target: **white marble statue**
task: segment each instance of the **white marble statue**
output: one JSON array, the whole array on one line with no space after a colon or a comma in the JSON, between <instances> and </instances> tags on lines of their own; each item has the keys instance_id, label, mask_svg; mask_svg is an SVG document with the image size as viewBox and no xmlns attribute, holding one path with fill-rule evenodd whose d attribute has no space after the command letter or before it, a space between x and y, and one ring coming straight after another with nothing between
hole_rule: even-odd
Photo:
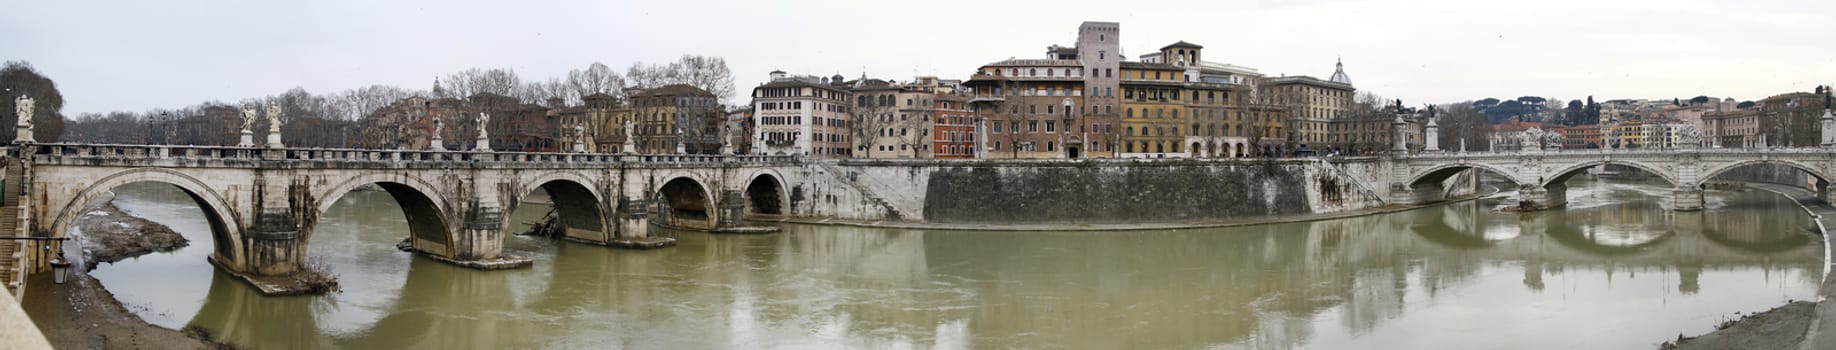
<instances>
[{"instance_id":1,"label":"white marble statue","mask_svg":"<svg viewBox=\"0 0 1836 350\"><path fill-rule=\"evenodd\" d=\"M583 142L584 132L584 125L581 123L576 123L574 126L574 135L577 142Z\"/></svg>"},{"instance_id":2,"label":"white marble statue","mask_svg":"<svg viewBox=\"0 0 1836 350\"><path fill-rule=\"evenodd\" d=\"M490 116L486 113L480 111L478 119L476 120L477 124L477 131L480 138L485 138L488 134L486 129L490 119Z\"/></svg>"},{"instance_id":3,"label":"white marble statue","mask_svg":"<svg viewBox=\"0 0 1836 350\"><path fill-rule=\"evenodd\" d=\"M35 109L35 101L31 98L23 94L15 99L16 109L16 134L15 143L35 143L32 120Z\"/></svg>"},{"instance_id":4,"label":"white marble statue","mask_svg":"<svg viewBox=\"0 0 1836 350\"><path fill-rule=\"evenodd\" d=\"M254 108L246 107L242 109L242 124L240 129L243 133L247 133L251 131L252 123L258 116L257 112Z\"/></svg>"},{"instance_id":5,"label":"white marble statue","mask_svg":"<svg viewBox=\"0 0 1836 350\"><path fill-rule=\"evenodd\" d=\"M1679 126L1674 130L1676 137L1676 147L1696 147L1700 145L1701 141L1701 134L1699 129L1693 124L1684 124Z\"/></svg>"},{"instance_id":6,"label":"white marble statue","mask_svg":"<svg viewBox=\"0 0 1836 350\"><path fill-rule=\"evenodd\" d=\"M270 124L269 132L276 134L280 132L282 124L280 120L281 112L281 108L275 104L270 104L267 109L267 114Z\"/></svg>"},{"instance_id":7,"label":"white marble statue","mask_svg":"<svg viewBox=\"0 0 1836 350\"><path fill-rule=\"evenodd\" d=\"M1519 133L1518 136L1520 142L1519 145L1521 150L1540 150L1544 132L1539 128L1533 127Z\"/></svg>"},{"instance_id":8,"label":"white marble statue","mask_svg":"<svg viewBox=\"0 0 1836 350\"><path fill-rule=\"evenodd\" d=\"M1542 138L1542 149L1551 150L1558 150L1562 148L1565 141L1565 137L1559 133L1553 132L1546 132Z\"/></svg>"},{"instance_id":9,"label":"white marble statue","mask_svg":"<svg viewBox=\"0 0 1836 350\"><path fill-rule=\"evenodd\" d=\"M434 125L433 138L441 138L444 132L444 123L442 118L435 117L433 119Z\"/></svg>"},{"instance_id":10,"label":"white marble statue","mask_svg":"<svg viewBox=\"0 0 1836 350\"><path fill-rule=\"evenodd\" d=\"M17 126L27 126L31 125L31 119L35 110L35 101L30 97L22 94L16 98L15 102L16 106L16 116L18 120Z\"/></svg>"}]
</instances>

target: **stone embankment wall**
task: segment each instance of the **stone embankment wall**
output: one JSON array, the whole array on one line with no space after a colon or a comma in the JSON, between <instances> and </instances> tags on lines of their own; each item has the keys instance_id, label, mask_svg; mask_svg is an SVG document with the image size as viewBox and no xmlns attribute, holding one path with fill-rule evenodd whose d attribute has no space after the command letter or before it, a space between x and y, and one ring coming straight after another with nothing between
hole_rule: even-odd
<instances>
[{"instance_id":1,"label":"stone embankment wall","mask_svg":"<svg viewBox=\"0 0 1836 350\"><path fill-rule=\"evenodd\" d=\"M1729 170L1718 175L1708 181L1732 181L1753 182L1777 184L1804 188L1817 181L1807 173L1792 166L1772 164L1758 164L1745 166Z\"/></svg>"},{"instance_id":2,"label":"stone embankment wall","mask_svg":"<svg viewBox=\"0 0 1836 350\"><path fill-rule=\"evenodd\" d=\"M812 165L807 169L816 173L806 179L804 192L823 202L814 206L797 205L793 215L861 220L894 220L942 223L995 223L1018 224L1166 222L1197 222L1347 211L1382 205L1376 189L1365 187L1381 170L1372 162L1333 164L1318 160L1226 162L1216 161L1045 160L1025 161L853 160ZM1470 190L1471 176L1450 178L1450 192L1461 182Z\"/></svg>"}]
</instances>

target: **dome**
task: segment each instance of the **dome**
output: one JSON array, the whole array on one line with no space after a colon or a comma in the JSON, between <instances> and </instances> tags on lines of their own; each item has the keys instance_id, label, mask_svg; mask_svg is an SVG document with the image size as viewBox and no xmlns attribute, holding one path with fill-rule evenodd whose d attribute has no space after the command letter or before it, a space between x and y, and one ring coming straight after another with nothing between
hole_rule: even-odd
<instances>
[{"instance_id":1,"label":"dome","mask_svg":"<svg viewBox=\"0 0 1836 350\"><path fill-rule=\"evenodd\" d=\"M1341 83L1349 85L1353 84L1350 78L1343 70L1342 59L1336 65L1335 71L1329 80L1336 83Z\"/></svg>"}]
</instances>

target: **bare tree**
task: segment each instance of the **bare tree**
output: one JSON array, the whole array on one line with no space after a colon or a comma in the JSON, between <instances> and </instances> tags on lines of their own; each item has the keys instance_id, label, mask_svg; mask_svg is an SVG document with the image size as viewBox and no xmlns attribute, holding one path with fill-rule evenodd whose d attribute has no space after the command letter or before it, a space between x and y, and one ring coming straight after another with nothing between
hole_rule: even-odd
<instances>
[{"instance_id":1,"label":"bare tree","mask_svg":"<svg viewBox=\"0 0 1836 350\"><path fill-rule=\"evenodd\" d=\"M576 69L569 72L566 81L566 86L576 98L582 97L598 93L603 93L615 96L620 96L625 86L625 78L607 66L599 62L594 62L585 69Z\"/></svg>"},{"instance_id":2,"label":"bare tree","mask_svg":"<svg viewBox=\"0 0 1836 350\"><path fill-rule=\"evenodd\" d=\"M721 101L725 101L734 95L733 77L731 72L723 58L712 56L685 55L670 66L678 82L700 88L713 94Z\"/></svg>"},{"instance_id":3,"label":"bare tree","mask_svg":"<svg viewBox=\"0 0 1836 350\"><path fill-rule=\"evenodd\" d=\"M512 69L487 69L473 68L447 75L442 81L446 90L453 96L462 98L467 97L480 93L488 93L505 96L515 96L515 90L520 86L520 79Z\"/></svg>"}]
</instances>

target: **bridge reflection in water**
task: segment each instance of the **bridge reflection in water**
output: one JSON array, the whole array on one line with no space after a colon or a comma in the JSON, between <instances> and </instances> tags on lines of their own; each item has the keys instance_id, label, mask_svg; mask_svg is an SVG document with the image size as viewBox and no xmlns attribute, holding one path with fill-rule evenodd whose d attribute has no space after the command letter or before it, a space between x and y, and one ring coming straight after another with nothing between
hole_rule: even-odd
<instances>
[{"instance_id":1,"label":"bridge reflection in water","mask_svg":"<svg viewBox=\"0 0 1836 350\"><path fill-rule=\"evenodd\" d=\"M1810 222L1792 204L1765 193L1710 192L1717 198L1706 212L1674 212L1657 207L1657 198L1630 201L1574 195L1567 210L1521 214L1493 212L1491 202L1467 202L1383 215L1314 222L1200 230L1121 232L955 232L793 225L777 236L723 236L678 232L679 248L654 251L623 251L531 238L510 238L508 249L536 260L534 269L482 273L398 252L389 246L406 236L405 222L380 198L349 206L340 203L320 226L311 255L323 257L341 276L346 292L322 297L270 298L218 273L190 321L233 343L260 348L507 348L550 347L723 348L1049 347L1132 348L1254 347L1383 348L1644 347L1683 333L1704 333L1725 314L1763 310L1790 298L1807 299L1814 291L1822 253L1804 230ZM117 294L163 293L158 285L109 284ZM543 210L518 209L511 221L526 222Z\"/></svg>"}]
</instances>

